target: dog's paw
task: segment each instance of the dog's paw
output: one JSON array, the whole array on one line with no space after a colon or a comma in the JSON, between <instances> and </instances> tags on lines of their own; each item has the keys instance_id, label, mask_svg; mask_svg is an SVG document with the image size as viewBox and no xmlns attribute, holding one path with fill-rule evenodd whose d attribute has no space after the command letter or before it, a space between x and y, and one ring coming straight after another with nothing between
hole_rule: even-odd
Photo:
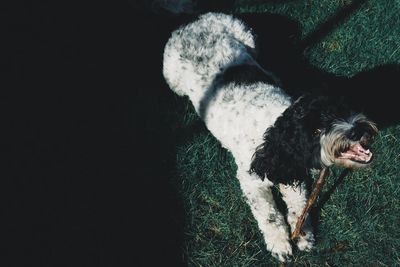
<instances>
[{"instance_id":1,"label":"dog's paw","mask_svg":"<svg viewBox=\"0 0 400 267\"><path fill-rule=\"evenodd\" d=\"M287 240L279 242L274 243L270 250L273 257L277 259L281 262L286 262L291 260L292 252L292 247L290 242L287 238Z\"/></svg>"},{"instance_id":2,"label":"dog's paw","mask_svg":"<svg viewBox=\"0 0 400 267\"><path fill-rule=\"evenodd\" d=\"M297 242L297 248L301 251L309 251L313 248L315 241L313 233L310 231L306 231L306 233L304 236L300 236Z\"/></svg>"}]
</instances>

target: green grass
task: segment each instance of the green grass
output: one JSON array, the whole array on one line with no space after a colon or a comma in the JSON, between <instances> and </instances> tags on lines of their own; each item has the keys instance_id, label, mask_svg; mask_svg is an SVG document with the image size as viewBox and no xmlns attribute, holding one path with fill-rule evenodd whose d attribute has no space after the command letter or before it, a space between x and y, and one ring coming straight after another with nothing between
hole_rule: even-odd
<instances>
[{"instance_id":1,"label":"green grass","mask_svg":"<svg viewBox=\"0 0 400 267\"><path fill-rule=\"evenodd\" d=\"M207 131L196 131L177 148L175 184L183 199L185 216L184 239L182 246L183 256L189 266L278 266L277 261L266 251L263 240L249 209L242 196L235 174L236 167L232 157ZM316 246L314 250L307 253L296 253L290 266L400 266L400 178L399 174L400 146L400 125L392 125L382 129L373 147L377 156L373 168L349 173L332 194L321 210ZM375 0L363 3L320 40L308 47L304 55L318 68L334 74L350 77L379 65L400 63L400 1ZM285 1L237 0L233 8L234 12L268 12L282 15L296 21L301 27L301 38L305 39L333 16L352 2L351 0ZM192 125L200 122L187 98L179 98L186 108L184 113L176 114L169 119L182 124L182 128L190 129ZM334 169L326 186L325 191L333 185L335 177L339 176L341 170Z\"/></svg>"}]
</instances>

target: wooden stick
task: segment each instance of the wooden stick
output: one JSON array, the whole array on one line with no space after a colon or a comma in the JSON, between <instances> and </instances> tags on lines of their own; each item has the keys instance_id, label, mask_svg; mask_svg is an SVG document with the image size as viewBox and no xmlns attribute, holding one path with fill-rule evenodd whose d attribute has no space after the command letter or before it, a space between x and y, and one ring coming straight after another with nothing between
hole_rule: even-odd
<instances>
[{"instance_id":1,"label":"wooden stick","mask_svg":"<svg viewBox=\"0 0 400 267\"><path fill-rule=\"evenodd\" d=\"M291 239L293 240L297 239L300 235L300 234L305 235L302 231L302 227L304 223L306 217L309 211L314 204L323 185L324 185L326 176L328 175L328 170L327 168L323 168L320 172L318 180L314 183L313 189L311 193L301 214L298 219L294 230L292 234Z\"/></svg>"}]
</instances>

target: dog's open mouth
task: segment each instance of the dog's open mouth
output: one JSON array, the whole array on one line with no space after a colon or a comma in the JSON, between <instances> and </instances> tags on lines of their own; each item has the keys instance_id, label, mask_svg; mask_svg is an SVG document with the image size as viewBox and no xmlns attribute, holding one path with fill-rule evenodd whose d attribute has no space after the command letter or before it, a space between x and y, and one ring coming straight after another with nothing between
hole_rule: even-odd
<instances>
[{"instance_id":1,"label":"dog's open mouth","mask_svg":"<svg viewBox=\"0 0 400 267\"><path fill-rule=\"evenodd\" d=\"M370 162L372 160L372 156L373 154L369 149L365 149L360 143L357 143L352 145L349 149L345 151L340 153L339 159L345 159L357 162L366 164Z\"/></svg>"}]
</instances>

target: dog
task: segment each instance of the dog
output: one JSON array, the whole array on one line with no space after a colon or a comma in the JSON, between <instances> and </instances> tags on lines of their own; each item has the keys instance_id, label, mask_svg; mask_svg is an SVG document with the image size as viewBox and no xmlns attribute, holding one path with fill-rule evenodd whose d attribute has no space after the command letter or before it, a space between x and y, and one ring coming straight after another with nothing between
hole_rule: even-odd
<instances>
[{"instance_id":1,"label":"dog","mask_svg":"<svg viewBox=\"0 0 400 267\"><path fill-rule=\"evenodd\" d=\"M163 57L163 74L168 85L178 95L189 97L197 113L201 117L208 129L233 156L237 165L237 176L241 189L264 238L267 250L282 263L291 259L294 244L299 250L308 251L314 246L315 240L309 217L303 228L304 234L293 244L290 239L290 232L294 229L296 222L304 207L308 196L308 187L306 182L312 171L335 165L347 168L362 168L370 165L374 157L369 147L378 130L376 124L361 113L352 110L346 105L327 96L306 94L294 100L281 88L279 78L262 68L256 61L255 37L250 28L242 21L231 15L219 13L207 13L200 16L193 22L182 26L174 31L165 46ZM279 210L274 198L273 187L278 189L287 209L286 215Z\"/></svg>"}]
</instances>

